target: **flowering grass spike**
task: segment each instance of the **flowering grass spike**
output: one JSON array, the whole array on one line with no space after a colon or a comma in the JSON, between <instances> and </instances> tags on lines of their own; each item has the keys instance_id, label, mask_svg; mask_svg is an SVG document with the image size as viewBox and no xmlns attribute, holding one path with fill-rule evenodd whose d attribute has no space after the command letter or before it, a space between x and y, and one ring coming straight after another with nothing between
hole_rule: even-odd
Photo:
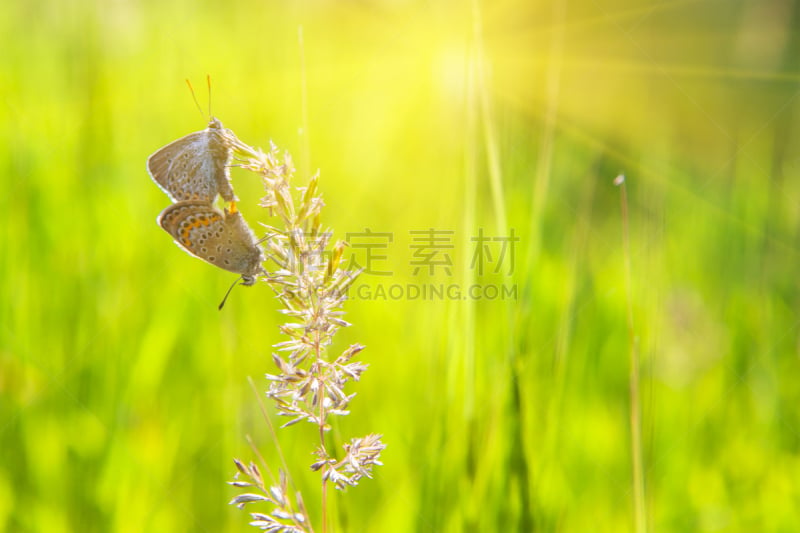
<instances>
[{"instance_id":1,"label":"flowering grass spike","mask_svg":"<svg viewBox=\"0 0 800 533\"><path fill-rule=\"evenodd\" d=\"M349 382L358 381L369 365L353 360L365 347L354 343L332 358L328 351L336 331L351 324L344 320L342 307L349 288L361 271L349 271L342 267L342 257L347 244L341 240L330 246L331 232L322 230L320 213L324 203L318 193L318 174L314 175L307 186L292 191L291 182L295 171L289 154L281 155L274 144L267 153L250 147L236 138L234 146L240 166L261 176L266 190L260 205L281 223L267 226L266 251L275 268L268 268L262 278L275 292L287 321L279 329L288 339L274 345L273 361L278 371L265 375L270 385L265 395L274 402L279 415L289 418L282 428L306 421L319 427L319 440L313 453L316 459L309 468L321 473L322 530L327 532L326 497L329 483L340 490L357 484L364 477L371 478L373 465L381 465L380 455L385 446L377 433L354 439L344 445L343 456L338 458L326 446L324 434L330 430L330 417L348 415L350 403L356 394L345 392ZM270 514L251 512L251 525L266 531L304 532L313 530L299 493L290 498L286 473L281 471L277 484L267 487L256 464L234 460L238 471L232 486L258 491L241 494L230 502L241 509L250 504L269 503L274 507Z\"/></svg>"}]
</instances>

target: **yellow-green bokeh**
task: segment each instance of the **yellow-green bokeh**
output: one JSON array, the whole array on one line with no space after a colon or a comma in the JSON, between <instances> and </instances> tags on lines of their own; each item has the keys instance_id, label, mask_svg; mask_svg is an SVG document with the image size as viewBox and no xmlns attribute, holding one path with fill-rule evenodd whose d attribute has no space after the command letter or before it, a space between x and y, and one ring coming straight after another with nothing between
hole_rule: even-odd
<instances>
[{"instance_id":1,"label":"yellow-green bokeh","mask_svg":"<svg viewBox=\"0 0 800 533\"><path fill-rule=\"evenodd\" d=\"M265 147L272 141L293 154L301 186L317 168L326 205L322 219L340 238L369 229L394 235L379 268L393 275L362 277L368 288L444 284L517 287L517 299L354 298L346 307L353 326L341 332L334 350L361 341L369 370L353 388L352 414L335 427L338 441L370 432L383 433L388 446L374 478L334 498L332 519L337 531L624 531L633 529L625 263L617 173L628 177L633 321L642 362L641 405L647 520L652 531L794 531L800 528L800 277L800 166L798 126L800 4L795 1L554 2L488 1L85 1L33 3L11 0L0 19L0 156L3 190L0 199L0 531L243 531L248 515L229 506L232 458L253 459L246 434L276 467L277 455L247 378L264 390L281 317L268 287L235 290L222 313L215 307L234 277L180 252L154 221L168 201L145 172L146 157L161 145L205 126L183 81L190 78L204 113L208 102L205 75L212 76L211 111L248 144ZM309 470L315 429L299 426L280 432L281 445L315 520L319 519L318 480ZM412 230L452 230L452 272L414 273ZM478 273L470 265L476 235L507 236L519 236L512 271ZM258 204L260 183L236 168L232 176L247 220L271 222Z\"/></svg>"}]
</instances>

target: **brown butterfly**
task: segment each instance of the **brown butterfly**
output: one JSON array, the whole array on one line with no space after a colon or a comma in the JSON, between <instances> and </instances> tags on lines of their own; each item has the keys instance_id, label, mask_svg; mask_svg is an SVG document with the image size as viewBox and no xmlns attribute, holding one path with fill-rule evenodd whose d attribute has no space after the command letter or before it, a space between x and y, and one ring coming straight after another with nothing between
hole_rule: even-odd
<instances>
[{"instance_id":1,"label":"brown butterfly","mask_svg":"<svg viewBox=\"0 0 800 533\"><path fill-rule=\"evenodd\" d=\"M263 253L255 236L240 212L226 209L222 211L205 202L193 200L177 202L164 209L158 218L159 225L172 236L176 243L190 254L218 267L241 275L243 285L254 285L257 275L263 271L261 264L264 260Z\"/></svg>"}]
</instances>

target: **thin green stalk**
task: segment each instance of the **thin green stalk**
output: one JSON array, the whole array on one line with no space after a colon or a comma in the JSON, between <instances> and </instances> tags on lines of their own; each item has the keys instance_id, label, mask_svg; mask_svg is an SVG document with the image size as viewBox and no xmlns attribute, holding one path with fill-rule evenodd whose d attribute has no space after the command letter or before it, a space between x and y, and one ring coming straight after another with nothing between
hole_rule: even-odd
<instances>
[{"instance_id":1,"label":"thin green stalk","mask_svg":"<svg viewBox=\"0 0 800 533\"><path fill-rule=\"evenodd\" d=\"M507 234L507 218L503 188L502 170L500 160L500 153L490 96L488 76L486 72L486 60L483 42L483 33L480 6L478 0L473 0L472 4L473 12L473 36L475 44L475 82L480 105L481 117L492 197L497 230L500 234Z\"/></svg>"},{"instance_id":2,"label":"thin green stalk","mask_svg":"<svg viewBox=\"0 0 800 533\"><path fill-rule=\"evenodd\" d=\"M327 533L328 529L327 487L329 482L323 477L321 480L321 507L322 533ZM325 421L327 418L325 411L325 401L319 401L319 419L318 423L319 431L320 447L327 455L327 450L325 444ZM315 352L316 360L319 362L321 356L320 333L316 332ZM320 380L319 383L321 388L319 392L320 397L324 398L326 394L324 381Z\"/></svg>"},{"instance_id":3,"label":"thin green stalk","mask_svg":"<svg viewBox=\"0 0 800 533\"><path fill-rule=\"evenodd\" d=\"M627 309L627 320L629 340L629 355L630 359L629 376L629 387L630 405L629 418L631 433L632 476L636 533L643 533L647 532L647 518L646 514L644 476L642 461L641 426L641 413L639 383L639 374L640 360L638 346L638 339L635 334L633 312L631 263L628 208L627 194L624 175L619 175L614 182L620 188L621 210L622 217Z\"/></svg>"}]
</instances>

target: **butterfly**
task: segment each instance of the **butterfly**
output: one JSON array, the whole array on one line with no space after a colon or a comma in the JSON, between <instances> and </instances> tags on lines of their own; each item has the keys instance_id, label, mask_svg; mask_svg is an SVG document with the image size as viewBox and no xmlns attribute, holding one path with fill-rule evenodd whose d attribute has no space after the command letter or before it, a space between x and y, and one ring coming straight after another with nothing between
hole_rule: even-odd
<instances>
[{"instance_id":1,"label":"butterfly","mask_svg":"<svg viewBox=\"0 0 800 533\"><path fill-rule=\"evenodd\" d=\"M230 179L229 166L232 159L232 146L237 140L233 132L225 128L219 120L211 117L207 129L189 134L163 147L151 155L147 161L147 168L151 177L170 198L174 202L194 200L212 204L218 194L228 203L237 201Z\"/></svg>"},{"instance_id":2,"label":"butterfly","mask_svg":"<svg viewBox=\"0 0 800 533\"><path fill-rule=\"evenodd\" d=\"M265 259L257 239L239 211L226 209L222 211L207 203L195 200L186 200L174 203L162 211L158 218L159 225L172 236L176 243L190 254L218 267L241 275L243 285L254 285L257 275L263 271L261 264Z\"/></svg>"}]
</instances>

